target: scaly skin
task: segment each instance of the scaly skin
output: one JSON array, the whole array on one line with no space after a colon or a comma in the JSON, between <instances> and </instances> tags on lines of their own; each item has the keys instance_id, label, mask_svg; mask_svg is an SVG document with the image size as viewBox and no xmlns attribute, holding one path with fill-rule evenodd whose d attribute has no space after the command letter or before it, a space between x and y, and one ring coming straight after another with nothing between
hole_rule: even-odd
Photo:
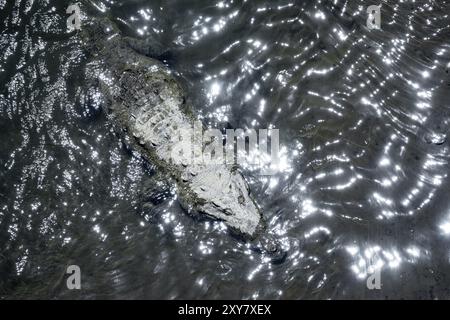
<instances>
[{"instance_id":1,"label":"scaly skin","mask_svg":"<svg viewBox=\"0 0 450 320\"><path fill-rule=\"evenodd\" d=\"M207 164L200 162L196 164L187 163L185 159L173 153L174 148L180 149L185 142L174 138L191 130L195 119L186 104L181 88L169 70L160 61L138 54L131 46L136 46L136 41L121 36L116 26L108 19L100 18L83 24L81 37L89 55L93 58L87 69L91 78L99 79L101 90L107 100L107 112L110 117L124 133L125 139L149 161L157 166L161 172L176 182L180 202L189 213L203 214L222 221L233 230L255 242L261 250L275 255L280 254L280 248L274 239L262 232L265 228L260 211L250 194L248 186L240 172L223 163Z\"/></svg>"}]
</instances>

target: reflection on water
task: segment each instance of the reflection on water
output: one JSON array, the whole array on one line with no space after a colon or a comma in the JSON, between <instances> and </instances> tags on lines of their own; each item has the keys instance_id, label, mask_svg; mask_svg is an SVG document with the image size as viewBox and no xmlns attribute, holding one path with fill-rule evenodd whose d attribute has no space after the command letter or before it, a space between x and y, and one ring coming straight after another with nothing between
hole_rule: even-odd
<instances>
[{"instance_id":1,"label":"reflection on water","mask_svg":"<svg viewBox=\"0 0 450 320\"><path fill-rule=\"evenodd\" d=\"M278 237L289 254L283 264L272 264L268 258L251 250L248 244L228 235L223 223L194 219L182 212L173 186L161 182L155 167L142 161L137 153L124 147L113 131L102 110L103 101L98 89L84 81L84 56L76 36L65 33L68 1L4 0L0 2L0 46L2 54L0 58L0 297L118 298L450 298L450 263L449 142L447 138L450 115L450 45L450 1L382 1L382 30L369 30L366 26L366 8L372 1L329 0L299 1L197 1L175 0L95 1L98 15L108 15L118 21L124 34L149 39L149 44L167 49L160 58L178 75L198 116L215 128L280 128L283 170L271 177L260 176L257 171L245 170L254 194L273 233ZM82 291L68 291L65 285L66 267L73 264L81 266ZM380 269L382 290L367 290L366 278Z\"/></svg>"}]
</instances>

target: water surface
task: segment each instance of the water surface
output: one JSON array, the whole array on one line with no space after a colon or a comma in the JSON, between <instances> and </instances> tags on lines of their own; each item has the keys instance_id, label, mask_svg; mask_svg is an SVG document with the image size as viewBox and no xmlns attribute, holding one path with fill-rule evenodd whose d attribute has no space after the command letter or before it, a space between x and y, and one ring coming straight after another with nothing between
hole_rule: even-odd
<instances>
[{"instance_id":1,"label":"water surface","mask_svg":"<svg viewBox=\"0 0 450 320\"><path fill-rule=\"evenodd\" d=\"M170 0L96 1L92 16L107 16L119 22L122 32L137 38L151 39L167 50L161 58L179 78L198 117L214 128L279 128L282 157L280 171L272 177L262 176L255 170L244 170L271 232L279 238L288 254L283 264L272 264L267 257L252 251L247 244L231 236L222 223L190 218L180 207L173 185L158 182L157 170L119 140L101 108L105 104L98 89L85 81L85 57L76 34L65 31L68 1L36 0L0 0L0 227L0 298L51 298L244 299L449 298L450 277L449 126L450 116L450 5L449 1L382 1L382 30L369 30L366 26L366 9L373 1L334 0L294 1L226 1ZM73 264L81 266L83 290L71 291L66 288L66 267ZM366 279L377 269L381 269L382 290L367 290Z\"/></svg>"}]
</instances>

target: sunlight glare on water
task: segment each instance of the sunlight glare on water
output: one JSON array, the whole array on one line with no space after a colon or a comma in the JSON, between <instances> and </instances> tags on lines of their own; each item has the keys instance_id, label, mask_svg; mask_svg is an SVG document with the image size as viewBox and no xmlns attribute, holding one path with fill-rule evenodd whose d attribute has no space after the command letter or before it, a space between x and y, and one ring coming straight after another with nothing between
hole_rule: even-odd
<instances>
[{"instance_id":1,"label":"sunlight glare on water","mask_svg":"<svg viewBox=\"0 0 450 320\"><path fill-rule=\"evenodd\" d=\"M122 144L101 108L106 103L97 86L85 82L85 56L77 37L66 32L67 1L0 1L0 18L4 23L0 30L0 211L0 297L89 298L327 299L332 298L446 298L450 297L450 261L449 142L447 138L450 119L450 31L450 1L382 1L381 31L366 28L368 1L332 0L296 1L179 0L93 1L97 17L107 15L117 21L123 33L166 49L160 58L180 81L197 116L213 128L280 129L280 161L277 174L265 177L249 166L243 172L268 224L268 231L279 239L288 256L282 263L274 264L267 256L254 251L248 243L230 235L223 223L189 217L179 205L175 186L158 180L158 169ZM68 265L79 265L83 273L83 293L66 290L63 276ZM366 278L381 269L382 290L367 290Z\"/></svg>"}]
</instances>

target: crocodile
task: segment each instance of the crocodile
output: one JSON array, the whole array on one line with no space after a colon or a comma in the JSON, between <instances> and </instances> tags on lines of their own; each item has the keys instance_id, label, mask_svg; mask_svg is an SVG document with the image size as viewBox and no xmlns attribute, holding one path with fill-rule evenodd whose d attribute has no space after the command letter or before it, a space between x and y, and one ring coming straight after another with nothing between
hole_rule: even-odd
<instances>
[{"instance_id":1,"label":"crocodile","mask_svg":"<svg viewBox=\"0 0 450 320\"><path fill-rule=\"evenodd\" d=\"M146 160L156 166L163 175L175 183L178 199L183 209L191 214L209 217L224 222L232 233L242 237L257 251L269 254L273 261L282 261L285 256L280 244L273 235L269 235L260 209L252 196L247 182L238 168L222 163L205 163L201 161L189 164L184 157L178 158L174 150L182 149L185 140L173 138L191 129L196 117L186 101L184 89L169 68L156 58L149 55L148 41L143 44L137 39L124 36L115 21L107 17L87 18L83 23L83 28L78 33L88 60L86 70L88 78L96 80L99 89L105 101L105 110L108 117L119 130L122 138Z\"/></svg>"}]
</instances>

